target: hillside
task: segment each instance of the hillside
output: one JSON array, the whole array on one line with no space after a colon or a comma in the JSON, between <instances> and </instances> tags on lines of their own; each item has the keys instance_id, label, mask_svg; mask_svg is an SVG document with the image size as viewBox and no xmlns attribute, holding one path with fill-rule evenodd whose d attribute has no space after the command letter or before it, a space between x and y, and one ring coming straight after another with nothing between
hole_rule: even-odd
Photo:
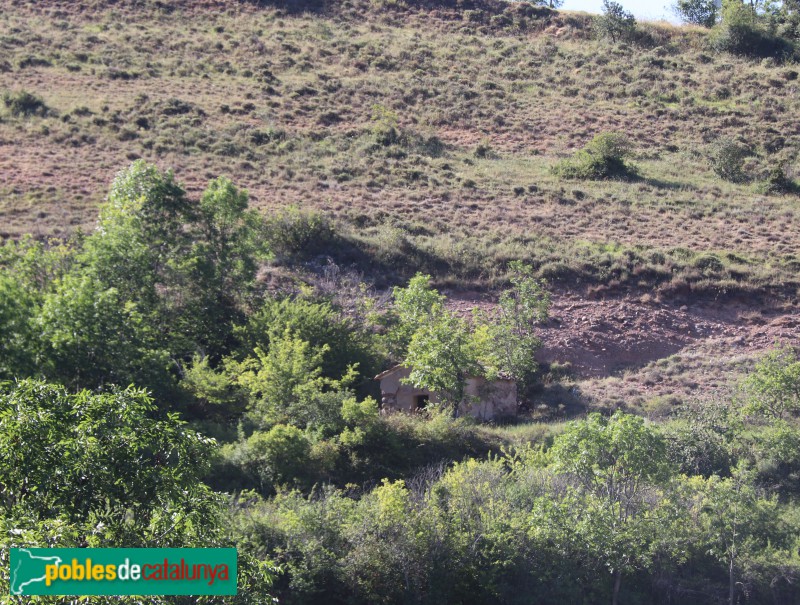
<instances>
[{"instance_id":1,"label":"hillside","mask_svg":"<svg viewBox=\"0 0 800 605\"><path fill-rule=\"evenodd\" d=\"M470 291L499 285L509 259L526 259L565 299L611 297L618 326L605 333L582 328L583 317L569 304L558 310L579 334L548 333L546 361L571 361L578 376L600 377L683 351L703 366L726 367L793 335L800 239L797 195L758 194L758 184L724 182L710 169L708 148L718 137L740 140L753 150L746 167L755 182L781 163L793 175L799 146L797 72L793 65L710 52L704 29L642 23L636 43L615 46L593 38L589 16L501 2L430 3L412 9L402 3L356 1L280 6L243 3L73 2L5 2L0 13L0 91L31 93L45 105L16 116L6 107L0 118L0 224L3 237L64 237L80 229L90 231L112 175L139 157L173 170L191 193L202 190L208 180L223 173L250 193L251 203L265 211L289 205L317 209L331 216L340 238L320 252L344 267L353 263L380 287L402 282L419 269L431 273L443 285ZM624 131L632 141L639 178L627 181L576 181L553 176L550 168L598 133ZM693 327L709 309L744 334L727 332L718 324L675 331L660 342L659 314L680 314ZM681 385L668 380L661 388L640 374L626 379L648 399ZM644 317L636 326L625 322L624 309L638 306ZM758 337L763 323L787 327ZM603 357L602 372L593 366L590 357Z\"/></svg>"},{"instance_id":2,"label":"hillside","mask_svg":"<svg viewBox=\"0 0 800 605\"><path fill-rule=\"evenodd\" d=\"M554 603L788 605L800 602L800 229L800 3L684 1L708 27L634 22L621 5L606 0L600 17L503 0L0 0L0 522L0 591L23 595L45 588L64 594L114 592L107 603L162 605L207 601L262 605L523 605ZM149 549L236 547L236 564L168 565L176 552ZM44 558L25 548L142 548L117 565L88 565L129 553L86 551L86 577L72 551L53 550ZM159 575L139 571L133 555L164 562ZM44 573L12 561L50 560Z\"/></svg>"}]
</instances>

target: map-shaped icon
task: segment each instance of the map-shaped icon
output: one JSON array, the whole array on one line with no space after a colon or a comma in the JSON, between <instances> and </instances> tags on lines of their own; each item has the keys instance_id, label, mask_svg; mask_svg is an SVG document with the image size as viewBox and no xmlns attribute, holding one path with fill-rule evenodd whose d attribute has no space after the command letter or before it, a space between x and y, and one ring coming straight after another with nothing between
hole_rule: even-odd
<instances>
[{"instance_id":1,"label":"map-shaped icon","mask_svg":"<svg viewBox=\"0 0 800 605\"><path fill-rule=\"evenodd\" d=\"M52 556L47 557L32 554L28 549L21 548L12 550L12 555L10 581L10 592L14 595L19 595L23 594L23 589L28 585L40 582L46 582L46 565L59 565L62 561L60 557Z\"/></svg>"}]
</instances>

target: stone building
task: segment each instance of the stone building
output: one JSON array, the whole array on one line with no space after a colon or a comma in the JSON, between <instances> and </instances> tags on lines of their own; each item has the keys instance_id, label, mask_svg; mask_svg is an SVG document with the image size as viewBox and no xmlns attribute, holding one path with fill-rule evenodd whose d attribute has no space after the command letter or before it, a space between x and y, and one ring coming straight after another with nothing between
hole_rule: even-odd
<instances>
[{"instance_id":1,"label":"stone building","mask_svg":"<svg viewBox=\"0 0 800 605\"><path fill-rule=\"evenodd\" d=\"M491 382L482 377L467 377L465 387L465 398L458 412L463 415L468 414L482 420L491 420L502 417L514 416L517 412L517 389L516 382L509 378L500 378ZM431 404L439 403L439 396L434 392L403 382L410 374L410 369L401 365L386 370L374 378L380 382L381 392L381 408L384 413L395 411L415 412L424 409Z\"/></svg>"}]
</instances>

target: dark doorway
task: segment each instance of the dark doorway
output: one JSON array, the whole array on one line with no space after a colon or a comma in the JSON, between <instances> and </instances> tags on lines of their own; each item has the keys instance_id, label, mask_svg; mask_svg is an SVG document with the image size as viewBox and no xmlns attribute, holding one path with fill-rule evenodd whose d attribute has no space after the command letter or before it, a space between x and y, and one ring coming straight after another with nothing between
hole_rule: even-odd
<instances>
[{"instance_id":1,"label":"dark doorway","mask_svg":"<svg viewBox=\"0 0 800 605\"><path fill-rule=\"evenodd\" d=\"M426 409L429 403L429 395L418 395L415 397L416 407L417 410L421 410Z\"/></svg>"}]
</instances>

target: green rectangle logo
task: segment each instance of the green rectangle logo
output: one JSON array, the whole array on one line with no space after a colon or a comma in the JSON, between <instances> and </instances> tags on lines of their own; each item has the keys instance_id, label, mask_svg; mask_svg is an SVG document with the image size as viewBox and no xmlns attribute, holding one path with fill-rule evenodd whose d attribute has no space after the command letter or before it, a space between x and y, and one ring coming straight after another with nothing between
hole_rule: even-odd
<instances>
[{"instance_id":1,"label":"green rectangle logo","mask_svg":"<svg viewBox=\"0 0 800 605\"><path fill-rule=\"evenodd\" d=\"M235 595L237 591L237 550L233 548L11 548L10 553L10 590L12 595Z\"/></svg>"}]
</instances>

